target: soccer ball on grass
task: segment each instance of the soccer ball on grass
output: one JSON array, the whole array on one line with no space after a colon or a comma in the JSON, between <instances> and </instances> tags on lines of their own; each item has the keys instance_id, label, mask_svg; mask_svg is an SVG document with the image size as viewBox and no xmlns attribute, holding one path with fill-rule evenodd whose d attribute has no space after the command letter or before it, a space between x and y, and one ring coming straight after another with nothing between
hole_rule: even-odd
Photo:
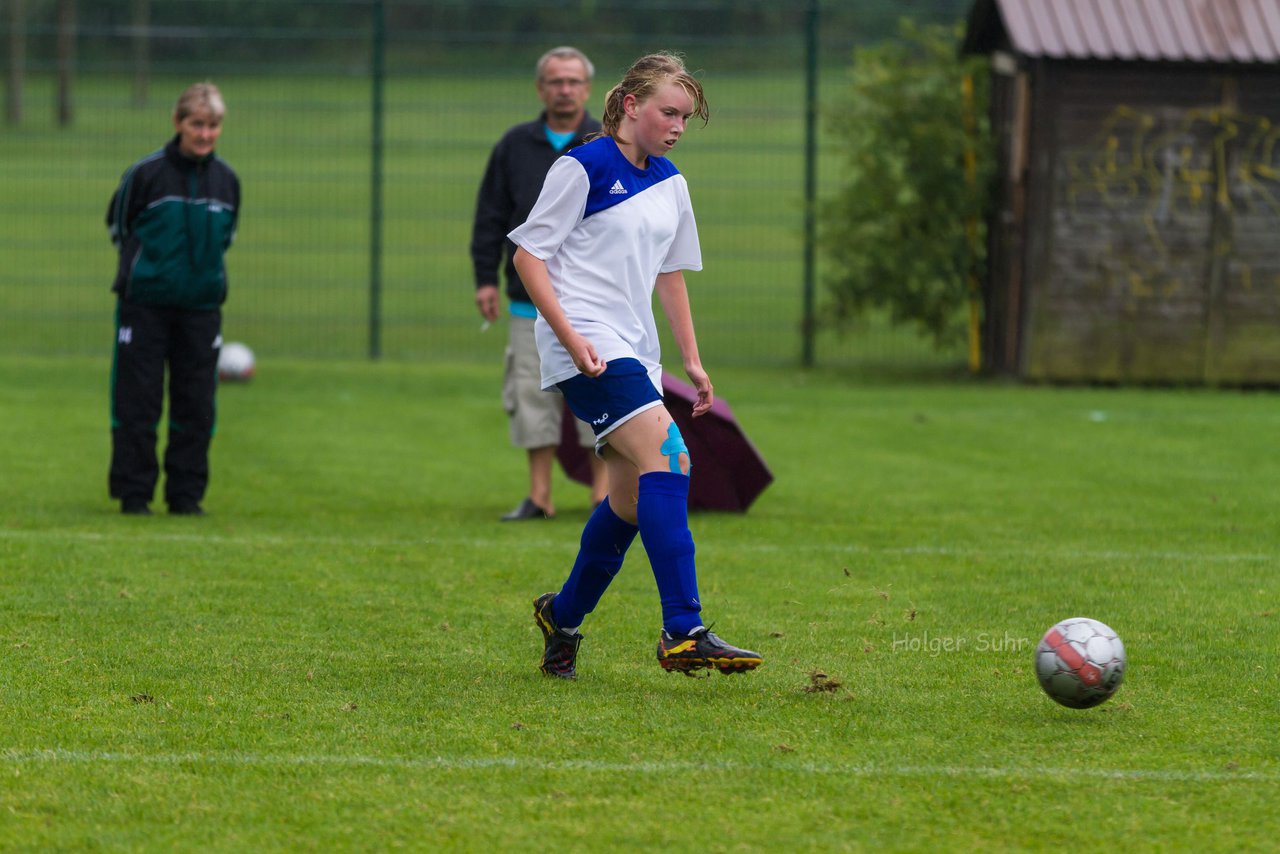
<instances>
[{"instance_id":1,"label":"soccer ball on grass","mask_svg":"<svg viewBox=\"0 0 1280 854\"><path fill-rule=\"evenodd\" d=\"M1126 664L1126 651L1117 633L1101 622L1086 617L1074 617L1059 622L1046 632L1036 649L1036 671L1041 687L1054 700L1064 706L1081 709L1099 705L1111 697L1123 681Z\"/></svg>"},{"instance_id":2,"label":"soccer ball on grass","mask_svg":"<svg viewBox=\"0 0 1280 854\"><path fill-rule=\"evenodd\" d=\"M253 351L246 345L239 342L227 342L220 348L217 366L219 378L224 381L237 382L246 382L253 376L256 365Z\"/></svg>"}]
</instances>

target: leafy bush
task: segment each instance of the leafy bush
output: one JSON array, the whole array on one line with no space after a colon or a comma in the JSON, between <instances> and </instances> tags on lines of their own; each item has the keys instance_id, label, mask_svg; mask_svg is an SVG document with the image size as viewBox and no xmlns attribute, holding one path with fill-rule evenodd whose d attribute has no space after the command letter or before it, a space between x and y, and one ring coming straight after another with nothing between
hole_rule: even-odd
<instances>
[{"instance_id":1,"label":"leafy bush","mask_svg":"<svg viewBox=\"0 0 1280 854\"><path fill-rule=\"evenodd\" d=\"M970 294L969 276L985 259L985 217L993 159L986 110L986 77L981 59L959 57L959 28L936 26L920 27L903 20L899 39L856 50L849 87L828 119L845 164L839 193L822 204L821 245L833 264L827 280L831 298L830 323L847 332L868 310L885 309L895 324L913 324L942 348L964 338ZM972 100L964 97L965 74L970 75L976 91ZM966 150L976 155L971 175L966 176Z\"/></svg>"}]
</instances>

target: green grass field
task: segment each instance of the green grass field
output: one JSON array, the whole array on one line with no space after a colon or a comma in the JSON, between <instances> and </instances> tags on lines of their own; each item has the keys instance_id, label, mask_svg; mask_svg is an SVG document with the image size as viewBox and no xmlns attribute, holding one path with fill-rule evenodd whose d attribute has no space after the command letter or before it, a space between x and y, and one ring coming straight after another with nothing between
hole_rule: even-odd
<instances>
[{"instance_id":1,"label":"green grass field","mask_svg":"<svg viewBox=\"0 0 1280 854\"><path fill-rule=\"evenodd\" d=\"M838 374L708 368L778 477L747 515L694 515L705 612L725 637L767 656L756 674L693 680L662 672L652 658L659 618L653 581L639 543L585 632L578 683L550 682L535 671L541 640L530 616L532 598L562 580L588 508L585 489L558 482L558 519L517 526L495 521L522 494L522 459L506 445L495 366L263 360L251 385L223 387L207 518L124 518L107 499L106 360L1 357L0 377L0 848L7 850L744 850L1267 850L1279 836L1276 674L1280 546L1275 440L1280 422L1272 395L1198 391L1034 388L987 384L880 383ZM1089 712L1058 708L1037 687L1030 650L1049 624L1071 615L1090 615L1117 628L1129 649L1129 676L1115 699Z\"/></svg>"}]
</instances>

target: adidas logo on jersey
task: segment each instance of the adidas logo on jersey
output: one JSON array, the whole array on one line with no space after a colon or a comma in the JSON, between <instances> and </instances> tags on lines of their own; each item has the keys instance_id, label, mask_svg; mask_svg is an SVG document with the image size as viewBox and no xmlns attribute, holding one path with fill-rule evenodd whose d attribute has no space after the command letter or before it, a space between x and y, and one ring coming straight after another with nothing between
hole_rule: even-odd
<instances>
[{"instance_id":1,"label":"adidas logo on jersey","mask_svg":"<svg viewBox=\"0 0 1280 854\"><path fill-rule=\"evenodd\" d=\"M608 192L612 195L626 194L627 190L622 184L620 180L616 180Z\"/></svg>"}]
</instances>

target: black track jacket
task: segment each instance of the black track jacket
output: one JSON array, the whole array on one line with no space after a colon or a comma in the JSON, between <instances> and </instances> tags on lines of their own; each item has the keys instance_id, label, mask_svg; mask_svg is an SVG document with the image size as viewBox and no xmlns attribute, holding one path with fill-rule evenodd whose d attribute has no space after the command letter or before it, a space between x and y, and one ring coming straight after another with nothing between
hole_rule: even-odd
<instances>
[{"instance_id":1,"label":"black track jacket","mask_svg":"<svg viewBox=\"0 0 1280 854\"><path fill-rule=\"evenodd\" d=\"M505 237L509 232L525 222L540 194L547 172L563 151L557 152L548 141L545 131L546 115L544 111L537 120L513 126L493 148L478 195L471 247L476 286L498 283L497 268L505 257L506 291L510 300L531 302L512 261L516 246ZM599 131L602 125L587 113L565 151L582 144L583 138Z\"/></svg>"},{"instance_id":2,"label":"black track jacket","mask_svg":"<svg viewBox=\"0 0 1280 854\"><path fill-rule=\"evenodd\" d=\"M240 183L233 169L214 154L198 162L181 154L176 135L164 148L136 162L125 172L108 208L106 222L112 240L120 254L113 290L131 303L192 309L213 309L226 299L227 281L223 255L235 236L240 204Z\"/></svg>"}]
</instances>

